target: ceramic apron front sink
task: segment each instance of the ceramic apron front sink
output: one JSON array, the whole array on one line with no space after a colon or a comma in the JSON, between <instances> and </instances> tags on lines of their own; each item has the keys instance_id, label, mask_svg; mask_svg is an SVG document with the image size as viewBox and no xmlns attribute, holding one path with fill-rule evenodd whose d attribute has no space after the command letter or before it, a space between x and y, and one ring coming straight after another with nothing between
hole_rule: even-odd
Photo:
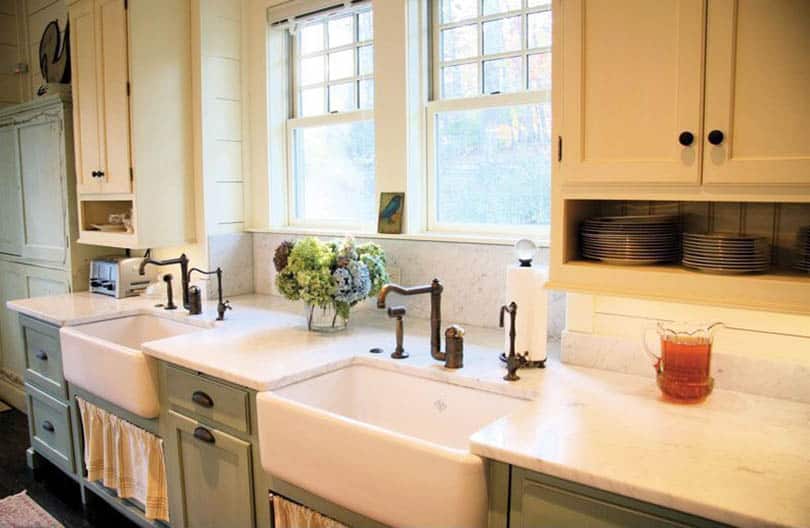
<instances>
[{"instance_id":1,"label":"ceramic apron front sink","mask_svg":"<svg viewBox=\"0 0 810 528\"><path fill-rule=\"evenodd\" d=\"M128 411L145 418L156 418L159 414L157 361L141 352L142 343L198 331L202 328L162 318L146 315L137 315L60 329L60 340L63 359L64 376L71 383Z\"/></svg>"},{"instance_id":2,"label":"ceramic apron front sink","mask_svg":"<svg viewBox=\"0 0 810 528\"><path fill-rule=\"evenodd\" d=\"M258 422L262 465L269 474L360 514L392 526L482 528L486 526L488 502L485 461L469 452L469 436L490 422L515 410L524 400L360 364L352 365L257 396Z\"/></svg>"}]
</instances>

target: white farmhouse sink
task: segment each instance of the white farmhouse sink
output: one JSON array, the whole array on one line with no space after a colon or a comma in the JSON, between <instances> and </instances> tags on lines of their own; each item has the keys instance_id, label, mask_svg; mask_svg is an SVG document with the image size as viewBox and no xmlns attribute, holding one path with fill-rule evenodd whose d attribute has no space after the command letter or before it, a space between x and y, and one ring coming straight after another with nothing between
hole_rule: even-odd
<instances>
[{"instance_id":1,"label":"white farmhouse sink","mask_svg":"<svg viewBox=\"0 0 810 528\"><path fill-rule=\"evenodd\" d=\"M269 474L358 513L392 526L449 527L477 528L486 526L487 490L484 460L468 451L468 437L488 423L516 409L523 400L359 364L349 366L272 391L259 393L257 406L262 466Z\"/></svg>"},{"instance_id":2,"label":"white farmhouse sink","mask_svg":"<svg viewBox=\"0 0 810 528\"><path fill-rule=\"evenodd\" d=\"M141 345L146 342L175 336L201 330L202 328L148 315L138 315L59 329L65 379L95 395L144 418L156 418L159 414L157 362L141 352Z\"/></svg>"}]
</instances>

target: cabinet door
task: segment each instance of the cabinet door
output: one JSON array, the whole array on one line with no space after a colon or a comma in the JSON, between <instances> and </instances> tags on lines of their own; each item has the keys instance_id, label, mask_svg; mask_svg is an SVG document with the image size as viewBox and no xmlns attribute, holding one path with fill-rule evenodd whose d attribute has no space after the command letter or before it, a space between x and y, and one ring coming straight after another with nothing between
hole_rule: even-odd
<instances>
[{"instance_id":1,"label":"cabinet door","mask_svg":"<svg viewBox=\"0 0 810 528\"><path fill-rule=\"evenodd\" d=\"M101 191L101 180L93 175L102 168L102 153L103 131L101 117L102 108L99 98L98 60L100 44L97 39L96 22L93 0L80 0L69 8L70 25L74 135L74 150L78 193L97 193Z\"/></svg>"},{"instance_id":2,"label":"cabinet door","mask_svg":"<svg viewBox=\"0 0 810 528\"><path fill-rule=\"evenodd\" d=\"M18 133L23 192L23 231L24 237L22 251L23 256L34 259L60 263L65 261L67 249L67 236L65 226L66 208L64 187L66 183L63 179L65 161L62 148L63 138L60 121L48 120L38 120L20 126Z\"/></svg>"},{"instance_id":3,"label":"cabinet door","mask_svg":"<svg viewBox=\"0 0 810 528\"><path fill-rule=\"evenodd\" d=\"M167 442L167 459L169 474L172 526L176 528L216 528L225 526L254 527L251 454L250 444L216 429L210 428L173 411L168 412L170 437Z\"/></svg>"},{"instance_id":4,"label":"cabinet door","mask_svg":"<svg viewBox=\"0 0 810 528\"><path fill-rule=\"evenodd\" d=\"M17 314L6 307L6 301L28 297L27 284L24 268L16 264L4 262L0 262L0 343L2 347L0 358L0 368L7 378L14 379L21 383L25 373L25 354L22 335Z\"/></svg>"},{"instance_id":5,"label":"cabinet door","mask_svg":"<svg viewBox=\"0 0 810 528\"><path fill-rule=\"evenodd\" d=\"M101 193L127 193L131 192L130 169L130 132L128 84L127 17L124 0L97 0L96 27L103 52L100 56L101 99L103 105L104 159Z\"/></svg>"},{"instance_id":6,"label":"cabinet door","mask_svg":"<svg viewBox=\"0 0 810 528\"><path fill-rule=\"evenodd\" d=\"M571 0L560 3L562 13L555 13L555 21L562 23L562 68L562 79L555 79L555 93L562 98L562 117L559 130L562 138L561 176L565 182L699 183L701 151L702 80L705 4L702 0L615 0L608 2L596 0ZM679 142L682 131L694 135L694 141L686 147Z\"/></svg>"},{"instance_id":7,"label":"cabinet door","mask_svg":"<svg viewBox=\"0 0 810 528\"><path fill-rule=\"evenodd\" d=\"M0 128L0 253L6 253L20 256L22 247L22 203L21 186L16 128L11 126Z\"/></svg>"},{"instance_id":8,"label":"cabinet door","mask_svg":"<svg viewBox=\"0 0 810 528\"><path fill-rule=\"evenodd\" d=\"M810 122L810 3L804 0L709 0L706 70L706 90L704 183L778 184L810 184L810 134L807 127ZM708 133L715 130L722 132L724 137L717 146L709 142Z\"/></svg>"}]
</instances>

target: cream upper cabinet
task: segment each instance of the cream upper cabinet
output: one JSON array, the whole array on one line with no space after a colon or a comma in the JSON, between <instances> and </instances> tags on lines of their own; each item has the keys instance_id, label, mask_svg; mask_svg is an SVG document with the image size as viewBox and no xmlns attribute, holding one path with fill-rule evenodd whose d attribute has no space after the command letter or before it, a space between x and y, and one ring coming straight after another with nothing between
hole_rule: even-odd
<instances>
[{"instance_id":1,"label":"cream upper cabinet","mask_svg":"<svg viewBox=\"0 0 810 528\"><path fill-rule=\"evenodd\" d=\"M704 52L705 4L702 0L567 0L559 3L561 12L555 12L555 23L562 24L562 83L555 82L555 90L562 90L561 159L560 173L566 182L633 182L698 183L700 178L703 57Z\"/></svg>"},{"instance_id":2,"label":"cream upper cabinet","mask_svg":"<svg viewBox=\"0 0 810 528\"><path fill-rule=\"evenodd\" d=\"M126 194L132 192L131 179L128 56L128 33L126 4L124 0L81 0L70 7L73 80L77 188L80 193Z\"/></svg>"},{"instance_id":3,"label":"cream upper cabinet","mask_svg":"<svg viewBox=\"0 0 810 528\"><path fill-rule=\"evenodd\" d=\"M709 184L810 184L810 50L810 3L806 0L709 0L706 66L705 157L703 163L703 182Z\"/></svg>"}]
</instances>

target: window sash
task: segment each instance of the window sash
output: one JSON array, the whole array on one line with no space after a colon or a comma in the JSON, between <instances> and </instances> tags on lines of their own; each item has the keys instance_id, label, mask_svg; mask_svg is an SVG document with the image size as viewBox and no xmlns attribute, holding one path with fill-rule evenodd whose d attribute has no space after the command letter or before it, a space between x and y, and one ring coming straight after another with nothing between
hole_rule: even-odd
<instances>
[{"instance_id":1,"label":"window sash","mask_svg":"<svg viewBox=\"0 0 810 528\"><path fill-rule=\"evenodd\" d=\"M294 144L296 131L302 129L374 120L374 110L359 110L355 111L288 119L286 123L287 161L287 217L286 222L288 226L308 228L320 228L327 226L344 230L358 232L369 232L374 231L374 221L367 223L360 223L340 218L328 219L320 218L316 220L297 216L296 206L295 157L295 151Z\"/></svg>"},{"instance_id":2,"label":"window sash","mask_svg":"<svg viewBox=\"0 0 810 528\"><path fill-rule=\"evenodd\" d=\"M360 81L374 80L374 73L360 75L359 70L359 49L374 44L374 38L360 40L357 15L367 11L374 12L370 2L361 2L349 8L337 8L317 17L311 18L300 24L310 24L318 21L327 26L329 19L353 16L353 39L351 43L332 48L328 47L328 32L324 31L324 48L319 51L302 54L300 50L300 25L290 36L289 72L291 81L290 108L292 118L300 118L302 114L302 107L301 94L303 89L323 88L324 115L329 115L329 86L350 83L354 83L354 97L355 109L360 109ZM330 81L329 76L329 54L350 50L353 52L354 70L353 75ZM300 62L304 59L323 56L324 66L324 82L304 84L301 80Z\"/></svg>"},{"instance_id":3,"label":"window sash","mask_svg":"<svg viewBox=\"0 0 810 528\"><path fill-rule=\"evenodd\" d=\"M444 99L428 103L425 116L427 166L426 175L426 230L430 232L495 235L525 235L548 241L550 234L550 225L538 224L521 225L517 224L484 224L439 222L437 207L438 199L436 191L437 182L436 151L436 122L438 114L445 112L538 104L551 102L551 94L549 90L541 90L492 95L482 95L477 97Z\"/></svg>"},{"instance_id":4,"label":"window sash","mask_svg":"<svg viewBox=\"0 0 810 528\"><path fill-rule=\"evenodd\" d=\"M478 95L473 97L488 95L499 95L498 93L488 94L484 92L485 81L483 67L485 61L507 58L522 57L522 65L521 74L523 81L523 88L515 93L530 91L528 87L528 56L551 52L551 46L528 48L528 15L551 11L551 4L529 7L527 0L523 0L521 9L483 16L473 17L461 21L441 23L441 0L431 0L430 21L431 66L432 101L445 99L442 92L442 68L466 64L476 64L478 73ZM489 22L508 18L521 15L522 37L521 49L512 51L493 54L484 54L483 24ZM442 43L441 38L442 30L451 29L475 24L478 35L478 47L476 55L459 59L442 61ZM450 99L462 99L466 97L455 97ZM484 8L479 4L479 11ZM481 4L483 0L476 0Z\"/></svg>"}]
</instances>

